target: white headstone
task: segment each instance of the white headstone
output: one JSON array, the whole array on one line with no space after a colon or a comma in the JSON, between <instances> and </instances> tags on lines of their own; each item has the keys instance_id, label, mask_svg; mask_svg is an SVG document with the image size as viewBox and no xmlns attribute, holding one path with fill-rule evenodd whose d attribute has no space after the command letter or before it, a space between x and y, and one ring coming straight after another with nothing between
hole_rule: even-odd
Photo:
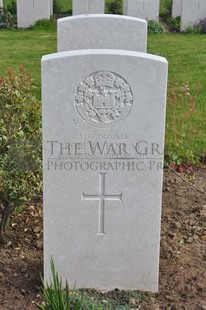
<instances>
[{"instance_id":1,"label":"white headstone","mask_svg":"<svg viewBox=\"0 0 206 310\"><path fill-rule=\"evenodd\" d=\"M72 0L72 13L73 15L88 14L104 14L105 6L105 0Z\"/></svg>"},{"instance_id":2,"label":"white headstone","mask_svg":"<svg viewBox=\"0 0 206 310\"><path fill-rule=\"evenodd\" d=\"M199 22L202 19L206 17L206 0L183 0L182 8L181 25L181 32L190 26L193 26L194 24Z\"/></svg>"},{"instance_id":3,"label":"white headstone","mask_svg":"<svg viewBox=\"0 0 206 310\"><path fill-rule=\"evenodd\" d=\"M175 18L179 16L181 16L182 12L182 0L173 0L172 3L172 17Z\"/></svg>"},{"instance_id":4,"label":"white headstone","mask_svg":"<svg viewBox=\"0 0 206 310\"><path fill-rule=\"evenodd\" d=\"M49 19L50 17L53 13L53 0L17 0L17 18L18 28L27 28L33 25L37 21L43 19Z\"/></svg>"},{"instance_id":5,"label":"white headstone","mask_svg":"<svg viewBox=\"0 0 206 310\"><path fill-rule=\"evenodd\" d=\"M167 63L164 58L137 52L117 50L84 50L59 53L43 57L42 63L44 171L44 264L45 281L50 279L50 259L53 258L58 272L63 280L68 279L71 287L76 283L77 288L83 287L103 290L122 289L137 289L156 292L158 287L161 205L162 194L163 156L167 75Z\"/></svg>"},{"instance_id":6,"label":"white headstone","mask_svg":"<svg viewBox=\"0 0 206 310\"><path fill-rule=\"evenodd\" d=\"M0 0L0 7L3 7L3 0Z\"/></svg>"},{"instance_id":7,"label":"white headstone","mask_svg":"<svg viewBox=\"0 0 206 310\"><path fill-rule=\"evenodd\" d=\"M93 14L95 15L82 15L63 18L58 20L57 28L58 48L58 52L73 50L93 48L100 49L102 48L107 49L119 49L146 52L147 38L147 22L143 20L131 17L116 15ZM104 30L108 28L108 32Z\"/></svg>"},{"instance_id":8,"label":"white headstone","mask_svg":"<svg viewBox=\"0 0 206 310\"><path fill-rule=\"evenodd\" d=\"M160 0L123 0L123 14L126 15L144 19L149 20L159 20L159 4Z\"/></svg>"}]
</instances>

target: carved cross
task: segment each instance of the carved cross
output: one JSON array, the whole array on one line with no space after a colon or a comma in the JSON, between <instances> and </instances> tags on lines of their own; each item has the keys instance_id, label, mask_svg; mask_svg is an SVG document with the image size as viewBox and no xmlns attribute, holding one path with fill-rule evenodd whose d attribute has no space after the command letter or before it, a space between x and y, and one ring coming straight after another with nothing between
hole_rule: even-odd
<instances>
[{"instance_id":1,"label":"carved cross","mask_svg":"<svg viewBox=\"0 0 206 310\"><path fill-rule=\"evenodd\" d=\"M82 196L84 201L99 201L99 220L98 231L98 235L104 235L105 233L104 227L105 225L105 201L118 201L122 202L122 193L120 194L114 195L110 195L105 193L106 189L106 183L105 181L106 177L106 173L99 173L99 194L90 194L88 195L83 193Z\"/></svg>"}]
</instances>

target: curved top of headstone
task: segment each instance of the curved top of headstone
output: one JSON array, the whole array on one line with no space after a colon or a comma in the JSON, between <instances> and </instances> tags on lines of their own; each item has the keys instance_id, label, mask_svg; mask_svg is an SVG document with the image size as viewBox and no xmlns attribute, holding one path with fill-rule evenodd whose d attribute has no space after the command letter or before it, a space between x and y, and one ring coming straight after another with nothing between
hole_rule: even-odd
<instances>
[{"instance_id":1,"label":"curved top of headstone","mask_svg":"<svg viewBox=\"0 0 206 310\"><path fill-rule=\"evenodd\" d=\"M147 23L147 21L143 19L130 16L121 15L115 14L80 14L82 15L69 16L58 19L57 23L63 22L69 19L69 20L82 19L87 19L91 17L101 18L105 18L109 19L110 18L114 18L119 19L119 18L123 19L138 20L142 22Z\"/></svg>"},{"instance_id":2,"label":"curved top of headstone","mask_svg":"<svg viewBox=\"0 0 206 310\"><path fill-rule=\"evenodd\" d=\"M106 14L92 14L86 15L78 15L59 19L57 24L58 40L58 52L73 50L84 49L115 49L130 50L142 52L146 52L147 40L147 22L141 19L127 16Z\"/></svg>"},{"instance_id":3,"label":"curved top of headstone","mask_svg":"<svg viewBox=\"0 0 206 310\"><path fill-rule=\"evenodd\" d=\"M145 53L125 50L109 49L87 49L83 50L76 50L61 52L54 53L42 56L42 62L44 62L56 59L61 59L69 57L76 57L98 55L103 55L108 56L106 55L115 56L128 56L141 59L141 58L146 59L151 61L155 61L164 63L168 63L166 58L161 56Z\"/></svg>"}]
</instances>

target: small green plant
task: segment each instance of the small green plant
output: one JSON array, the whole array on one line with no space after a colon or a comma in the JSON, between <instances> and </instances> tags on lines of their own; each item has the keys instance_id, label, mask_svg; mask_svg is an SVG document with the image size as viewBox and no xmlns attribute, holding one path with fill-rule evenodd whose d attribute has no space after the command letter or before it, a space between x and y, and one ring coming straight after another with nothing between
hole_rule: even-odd
<instances>
[{"instance_id":1,"label":"small green plant","mask_svg":"<svg viewBox=\"0 0 206 310\"><path fill-rule=\"evenodd\" d=\"M202 19L197 23L192 26L189 26L184 32L184 33L189 34L206 34L206 18Z\"/></svg>"},{"instance_id":2,"label":"small green plant","mask_svg":"<svg viewBox=\"0 0 206 310\"><path fill-rule=\"evenodd\" d=\"M17 13L17 9L16 0L13 0L9 2L6 7L7 7L8 11L13 15L16 15Z\"/></svg>"},{"instance_id":3,"label":"small green plant","mask_svg":"<svg viewBox=\"0 0 206 310\"><path fill-rule=\"evenodd\" d=\"M72 16L72 9L70 8L67 12L68 17L69 16Z\"/></svg>"},{"instance_id":4,"label":"small green plant","mask_svg":"<svg viewBox=\"0 0 206 310\"><path fill-rule=\"evenodd\" d=\"M31 27L35 30L55 30L56 28L56 26L54 21L51 17L51 19L44 19L36 21L33 27Z\"/></svg>"},{"instance_id":5,"label":"small green plant","mask_svg":"<svg viewBox=\"0 0 206 310\"><path fill-rule=\"evenodd\" d=\"M196 96L193 96L190 90L189 84L187 82L182 84L180 87L176 81L173 86L168 88L167 112L166 133L166 139L165 152L168 163L174 163L178 165L188 163L192 164L196 163L199 159L197 155L198 151L195 146L194 141L194 137L198 137L199 134L196 128L195 122L197 114L198 114L196 102L197 100Z\"/></svg>"},{"instance_id":6,"label":"small green plant","mask_svg":"<svg viewBox=\"0 0 206 310\"><path fill-rule=\"evenodd\" d=\"M183 32L183 33L188 34L200 34L200 30L197 28L193 26L190 26L186 28Z\"/></svg>"},{"instance_id":7,"label":"small green plant","mask_svg":"<svg viewBox=\"0 0 206 310\"><path fill-rule=\"evenodd\" d=\"M206 32L206 16L205 18L200 20L199 23L196 24L196 27L199 28L200 32L200 33L205 34Z\"/></svg>"},{"instance_id":8,"label":"small green plant","mask_svg":"<svg viewBox=\"0 0 206 310\"><path fill-rule=\"evenodd\" d=\"M175 18L171 17L173 16L168 16L166 22L167 20L167 23L170 27L172 31L179 32L180 32L181 17L179 16Z\"/></svg>"},{"instance_id":9,"label":"small green plant","mask_svg":"<svg viewBox=\"0 0 206 310\"><path fill-rule=\"evenodd\" d=\"M63 285L62 281L59 277L55 269L54 261L51 259L51 272L52 276L50 285L47 282L45 286L42 279L43 287L43 303L40 305L38 305L39 309L44 310L103 310L102 305L97 305L95 301L85 294L84 290L79 291L74 288L70 289L67 280L66 282L65 289Z\"/></svg>"},{"instance_id":10,"label":"small green plant","mask_svg":"<svg viewBox=\"0 0 206 310\"><path fill-rule=\"evenodd\" d=\"M166 32L165 28L164 27L159 21L153 20L149 20L148 23L148 33L151 34L161 34Z\"/></svg>"},{"instance_id":11,"label":"small green plant","mask_svg":"<svg viewBox=\"0 0 206 310\"><path fill-rule=\"evenodd\" d=\"M42 185L41 178L41 140L40 103L32 94L33 87L30 75L21 66L17 75L10 68L8 71L8 77L0 78L0 236L2 238L11 221L11 217L20 212L31 199L40 194Z\"/></svg>"},{"instance_id":12,"label":"small green plant","mask_svg":"<svg viewBox=\"0 0 206 310\"><path fill-rule=\"evenodd\" d=\"M63 286L62 281L59 277L55 269L54 262L52 258L50 263L51 267L51 277L50 282L45 284L42 278L43 292L43 301L38 307L39 309L44 310L127 310L131 309L131 299L133 299L133 306L135 301L135 308L143 300L147 301L148 297L140 292L130 291L121 291L117 289L116 290L105 293L95 290L78 290L74 288L70 288L67 281Z\"/></svg>"},{"instance_id":13,"label":"small green plant","mask_svg":"<svg viewBox=\"0 0 206 310\"><path fill-rule=\"evenodd\" d=\"M15 19L12 15L10 11L5 7L6 8L0 8L0 28L15 29L16 25L16 23Z\"/></svg>"},{"instance_id":14,"label":"small green plant","mask_svg":"<svg viewBox=\"0 0 206 310\"><path fill-rule=\"evenodd\" d=\"M109 14L117 14L121 15L122 13L122 1L120 0L108 0L108 2L106 2L106 13Z\"/></svg>"},{"instance_id":15,"label":"small green plant","mask_svg":"<svg viewBox=\"0 0 206 310\"><path fill-rule=\"evenodd\" d=\"M53 14L60 14L62 10L62 5L60 1L61 0L54 0L53 3Z\"/></svg>"}]
</instances>

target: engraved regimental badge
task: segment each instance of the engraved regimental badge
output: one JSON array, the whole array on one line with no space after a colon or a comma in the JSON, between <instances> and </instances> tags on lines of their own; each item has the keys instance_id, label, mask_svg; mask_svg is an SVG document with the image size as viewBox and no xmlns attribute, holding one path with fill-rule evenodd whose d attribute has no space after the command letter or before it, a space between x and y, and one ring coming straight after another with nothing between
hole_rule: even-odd
<instances>
[{"instance_id":1,"label":"engraved regimental badge","mask_svg":"<svg viewBox=\"0 0 206 310\"><path fill-rule=\"evenodd\" d=\"M75 96L75 105L78 112L82 119L87 122L87 123L96 127L105 128L110 127L115 125L119 122L127 117L132 107L133 101L133 96L132 91L130 86L124 78L115 73L107 71L99 71L90 75L83 81L79 85L76 91Z\"/></svg>"}]
</instances>

